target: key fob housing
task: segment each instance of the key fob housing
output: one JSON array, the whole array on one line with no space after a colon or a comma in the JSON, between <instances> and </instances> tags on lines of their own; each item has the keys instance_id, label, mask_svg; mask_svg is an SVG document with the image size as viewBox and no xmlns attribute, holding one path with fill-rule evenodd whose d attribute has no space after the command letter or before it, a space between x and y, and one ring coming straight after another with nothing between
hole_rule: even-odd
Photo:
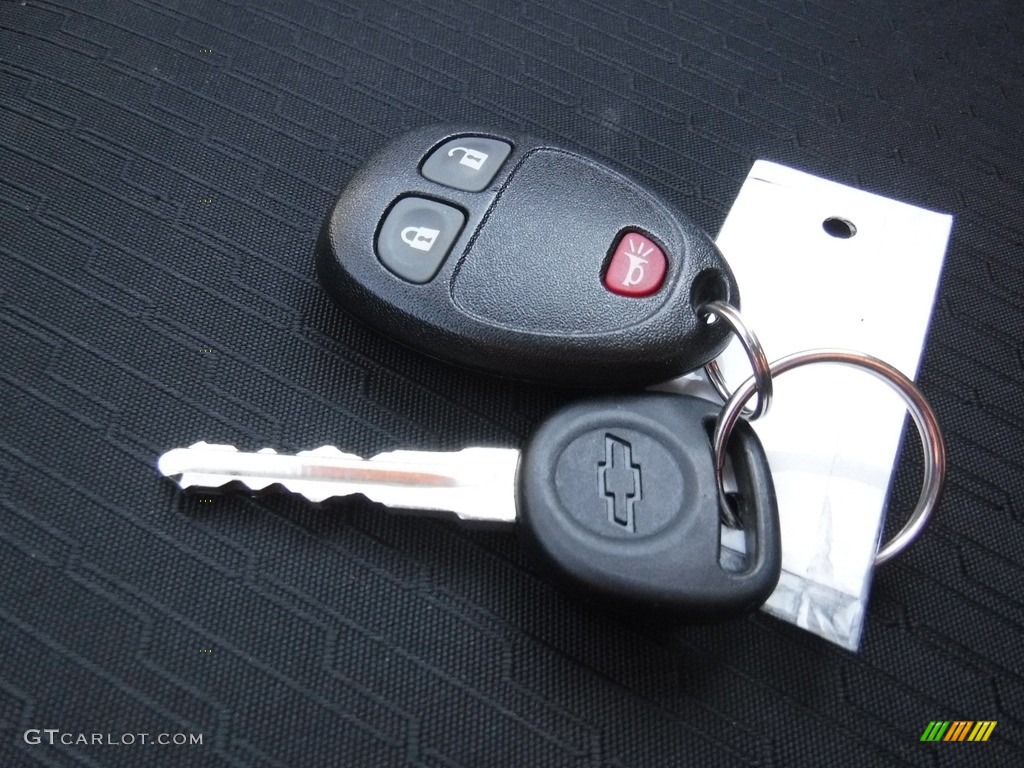
<instances>
[{"instance_id":1,"label":"key fob housing","mask_svg":"<svg viewBox=\"0 0 1024 768\"><path fill-rule=\"evenodd\" d=\"M320 283L338 306L394 341L450 363L511 378L572 386L612 388L650 384L696 369L720 353L730 337L725 323L707 324L695 309L708 300L721 299L738 306L739 294L734 277L711 239L685 215L621 172L582 152L518 133L470 127L432 126L411 132L386 145L355 174L330 211L318 239L316 261Z\"/></svg>"},{"instance_id":2,"label":"key fob housing","mask_svg":"<svg viewBox=\"0 0 1024 768\"><path fill-rule=\"evenodd\" d=\"M781 574L781 542L775 493L764 449L748 423L740 421L729 444L738 486L737 499L746 542L746 565L738 571L722 565L720 513L709 432L720 406L700 398L662 393L648 393L625 397L608 397L574 403L549 417L524 447L516 480L519 529L526 545L546 573L574 593L611 610L656 625L691 620L705 621L731 618L752 611L764 603L775 588Z\"/></svg>"}]
</instances>

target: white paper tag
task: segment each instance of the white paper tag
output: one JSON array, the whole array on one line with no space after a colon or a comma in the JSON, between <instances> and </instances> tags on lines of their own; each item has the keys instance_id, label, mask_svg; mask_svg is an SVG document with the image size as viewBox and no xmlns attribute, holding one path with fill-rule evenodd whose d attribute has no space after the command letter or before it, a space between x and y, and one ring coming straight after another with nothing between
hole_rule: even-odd
<instances>
[{"instance_id":1,"label":"white paper tag","mask_svg":"<svg viewBox=\"0 0 1024 768\"><path fill-rule=\"evenodd\" d=\"M743 319L758 334L770 360L810 348L839 347L862 351L882 358L912 378L917 372L952 224L953 218L858 190L770 162L758 161L752 168L716 240L739 281ZM783 545L783 576L764 610L854 651L859 645L872 570L905 415L903 402L882 382L863 372L836 365L819 365L793 371L776 379L772 413L753 424L767 451L778 495ZM735 340L719 360L731 388L751 375L750 363ZM672 383L670 389L706 395L710 390L699 376L691 375ZM856 233L844 239L828 233L848 234L853 227Z\"/></svg>"}]
</instances>

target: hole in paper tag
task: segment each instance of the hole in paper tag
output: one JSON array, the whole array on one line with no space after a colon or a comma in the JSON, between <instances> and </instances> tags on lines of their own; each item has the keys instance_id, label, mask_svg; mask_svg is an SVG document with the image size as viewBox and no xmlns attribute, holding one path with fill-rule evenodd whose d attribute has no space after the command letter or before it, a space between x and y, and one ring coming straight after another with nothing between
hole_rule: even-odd
<instances>
[{"instance_id":1,"label":"hole in paper tag","mask_svg":"<svg viewBox=\"0 0 1024 768\"><path fill-rule=\"evenodd\" d=\"M846 219L832 216L826 219L822 222L822 226L827 234L838 239L848 239L853 237L857 232L857 227L850 221Z\"/></svg>"}]
</instances>

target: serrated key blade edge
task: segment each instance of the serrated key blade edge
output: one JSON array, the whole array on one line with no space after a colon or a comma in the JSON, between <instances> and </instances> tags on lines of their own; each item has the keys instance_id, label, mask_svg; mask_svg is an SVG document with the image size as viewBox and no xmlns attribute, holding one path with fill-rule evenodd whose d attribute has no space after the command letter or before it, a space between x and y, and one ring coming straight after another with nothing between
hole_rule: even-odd
<instances>
[{"instance_id":1,"label":"serrated key blade edge","mask_svg":"<svg viewBox=\"0 0 1024 768\"><path fill-rule=\"evenodd\" d=\"M161 473L176 480L182 488L217 488L232 482L240 482L255 492L277 484L316 503L334 497L362 494L374 501L396 508L452 512L461 519L475 521L511 522L515 520L515 483L519 452L513 449L497 448L469 448L454 452L400 451L379 454L366 460L328 446L294 455L263 452L248 453L226 446L199 443L189 448L172 449L160 457L157 467Z\"/></svg>"}]
</instances>

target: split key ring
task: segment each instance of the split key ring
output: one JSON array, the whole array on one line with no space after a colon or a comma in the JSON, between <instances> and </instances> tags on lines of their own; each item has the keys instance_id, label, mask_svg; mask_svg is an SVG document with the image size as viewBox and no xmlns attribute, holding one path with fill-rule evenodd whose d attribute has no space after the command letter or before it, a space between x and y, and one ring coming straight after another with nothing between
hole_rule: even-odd
<instances>
[{"instance_id":1,"label":"split key ring","mask_svg":"<svg viewBox=\"0 0 1024 768\"><path fill-rule=\"evenodd\" d=\"M835 363L865 370L885 382L902 397L922 439L924 467L921 493L916 507L902 529L878 550L874 562L876 566L885 563L904 551L920 536L939 502L945 482L947 463L945 446L939 425L933 410L914 382L893 366L877 358L863 353L837 349L819 349L795 353L777 360L768 366L769 376L777 376L791 369L815 363ZM718 418L713 438L715 472L721 509L729 510L723 483L723 471L726 455L726 445L740 415L742 405L754 392L757 385L756 377L750 377L726 401Z\"/></svg>"},{"instance_id":2,"label":"split key ring","mask_svg":"<svg viewBox=\"0 0 1024 768\"><path fill-rule=\"evenodd\" d=\"M716 300L701 305L697 310L708 322L712 322L711 317L720 318L727 323L736 335L746 353L754 372L753 377L757 398L753 409L744 408L741 415L746 419L752 421L760 418L768 412L773 398L772 372L763 348L756 334L745 324L736 308L724 301ZM723 401L728 401L731 393L725 382L721 369L716 360L711 360L704 367L705 376Z\"/></svg>"}]
</instances>

